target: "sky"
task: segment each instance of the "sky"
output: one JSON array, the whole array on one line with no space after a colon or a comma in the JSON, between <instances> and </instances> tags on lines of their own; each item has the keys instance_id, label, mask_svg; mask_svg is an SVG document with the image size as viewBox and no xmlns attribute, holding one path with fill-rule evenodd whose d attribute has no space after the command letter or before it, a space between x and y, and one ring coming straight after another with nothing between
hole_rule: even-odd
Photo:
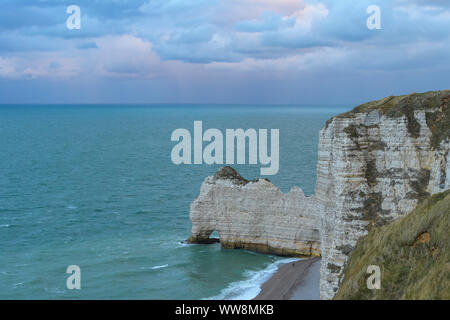
<instances>
[{"instance_id":1,"label":"sky","mask_svg":"<svg viewBox=\"0 0 450 320\"><path fill-rule=\"evenodd\" d=\"M450 89L450 0L69 0L0 0L0 103L201 103L354 105L386 96L433 90ZM81 29L69 29L65 23L70 16L66 10L72 4L81 9ZM381 29L369 29L366 22L371 15L366 9L373 4L380 8Z\"/></svg>"}]
</instances>

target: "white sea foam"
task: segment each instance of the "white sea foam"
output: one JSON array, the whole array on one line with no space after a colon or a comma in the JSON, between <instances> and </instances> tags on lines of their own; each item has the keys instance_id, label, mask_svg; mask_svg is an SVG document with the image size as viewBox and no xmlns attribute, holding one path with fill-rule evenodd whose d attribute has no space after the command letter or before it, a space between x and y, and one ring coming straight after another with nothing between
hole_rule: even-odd
<instances>
[{"instance_id":1,"label":"white sea foam","mask_svg":"<svg viewBox=\"0 0 450 320\"><path fill-rule=\"evenodd\" d=\"M168 267L170 265L166 264L165 265L155 266L151 267L152 270L154 270Z\"/></svg>"},{"instance_id":2,"label":"white sea foam","mask_svg":"<svg viewBox=\"0 0 450 320\"><path fill-rule=\"evenodd\" d=\"M45 291L50 293L53 294L61 294L66 293L66 290L65 289L57 288L44 288Z\"/></svg>"},{"instance_id":3,"label":"white sea foam","mask_svg":"<svg viewBox=\"0 0 450 320\"><path fill-rule=\"evenodd\" d=\"M176 243L177 247L177 248L181 248L191 246L194 244L190 244L184 241L180 241Z\"/></svg>"},{"instance_id":4,"label":"white sea foam","mask_svg":"<svg viewBox=\"0 0 450 320\"><path fill-rule=\"evenodd\" d=\"M8 224L4 224L0 225L0 227L4 227L7 228L11 226Z\"/></svg>"},{"instance_id":5,"label":"white sea foam","mask_svg":"<svg viewBox=\"0 0 450 320\"><path fill-rule=\"evenodd\" d=\"M261 289L261 285L267 281L278 269L281 265L292 262L299 261L299 259L295 258L285 258L277 261L271 264L264 269L260 271L246 271L245 273L246 279L229 284L229 286L221 291L219 295L205 299L208 300L250 300L256 297L260 293Z\"/></svg>"},{"instance_id":6,"label":"white sea foam","mask_svg":"<svg viewBox=\"0 0 450 320\"><path fill-rule=\"evenodd\" d=\"M177 242L176 243L176 248L181 248L185 247L196 246L197 244L188 243L185 241L179 241ZM210 239L218 239L220 238L210 237ZM218 242L217 245L220 245ZM215 244L211 244L211 246L213 245Z\"/></svg>"}]
</instances>

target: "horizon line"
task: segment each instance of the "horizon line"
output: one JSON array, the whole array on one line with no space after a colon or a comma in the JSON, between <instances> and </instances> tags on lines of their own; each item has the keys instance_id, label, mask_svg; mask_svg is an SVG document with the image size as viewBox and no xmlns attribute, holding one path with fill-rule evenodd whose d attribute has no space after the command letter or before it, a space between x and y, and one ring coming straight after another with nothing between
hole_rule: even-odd
<instances>
[{"instance_id":1,"label":"horizon line","mask_svg":"<svg viewBox=\"0 0 450 320\"><path fill-rule=\"evenodd\" d=\"M356 106L360 104L356 103L328 104L319 104L297 103L240 103L202 102L203 103L189 102L184 103L182 102L165 102L161 103L157 102L116 102L112 103L106 102L102 102L98 103L94 102L71 103L65 102L60 103L58 102L45 103L35 102L32 103L0 102L0 106L9 106L7 105L15 106L63 106L93 106L91 105L105 106L109 105L114 106L123 106L127 105L142 106L180 106L185 105L192 106L196 105L201 106L287 106L322 107L337 107Z\"/></svg>"}]
</instances>

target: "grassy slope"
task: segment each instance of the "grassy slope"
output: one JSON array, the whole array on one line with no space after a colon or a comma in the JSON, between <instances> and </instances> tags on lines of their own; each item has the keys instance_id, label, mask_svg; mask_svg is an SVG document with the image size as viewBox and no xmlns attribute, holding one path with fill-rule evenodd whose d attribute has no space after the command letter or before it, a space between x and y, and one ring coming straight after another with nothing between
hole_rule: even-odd
<instances>
[{"instance_id":1,"label":"grassy slope","mask_svg":"<svg viewBox=\"0 0 450 320\"><path fill-rule=\"evenodd\" d=\"M345 276L335 299L450 299L450 190L423 200L414 211L402 218L386 226L372 229L368 235L359 241L357 247L351 254L349 263L345 270ZM367 289L366 281L369 276L366 272L368 265L378 265L381 269L381 290L371 290Z\"/></svg>"},{"instance_id":2,"label":"grassy slope","mask_svg":"<svg viewBox=\"0 0 450 320\"><path fill-rule=\"evenodd\" d=\"M407 117L407 126L408 130L413 137L417 138L420 133L420 125L414 117L414 112L419 110L426 111L427 124L432 133L431 142L433 149L438 149L441 142L446 139L450 139L450 90L444 90L442 91L432 91L424 93L415 93L408 95L387 97L383 99L366 103L359 106L348 112L336 116L336 118L345 118L354 116L357 113L363 113L377 110L389 117L395 118L405 116ZM435 111L439 108L439 112Z\"/></svg>"}]
</instances>

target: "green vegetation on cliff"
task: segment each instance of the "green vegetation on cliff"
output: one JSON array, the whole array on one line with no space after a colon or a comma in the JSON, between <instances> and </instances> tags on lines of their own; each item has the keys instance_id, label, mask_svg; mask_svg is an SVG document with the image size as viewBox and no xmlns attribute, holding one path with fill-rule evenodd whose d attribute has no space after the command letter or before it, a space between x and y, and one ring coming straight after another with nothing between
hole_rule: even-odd
<instances>
[{"instance_id":1,"label":"green vegetation on cliff","mask_svg":"<svg viewBox=\"0 0 450 320\"><path fill-rule=\"evenodd\" d=\"M445 90L441 91L433 91L422 93L416 93L400 96L391 96L376 101L372 101L361 105L346 113L336 116L338 118L351 117L358 113L365 113L373 111L378 111L388 117L395 118L406 116L408 132L415 138L419 137L421 126L413 114L417 111L425 111L427 124L432 134L431 138L431 142L433 149L438 149L441 142L450 139L450 90ZM357 132L354 128L350 128L346 131L352 138L357 138Z\"/></svg>"},{"instance_id":2,"label":"green vegetation on cliff","mask_svg":"<svg viewBox=\"0 0 450 320\"><path fill-rule=\"evenodd\" d=\"M334 299L450 299L450 190L425 199L411 213L388 225L372 229L367 236L360 240L352 253L344 272L344 278ZM381 269L381 290L368 290L366 283L367 279L370 275L366 273L369 265L378 265Z\"/></svg>"}]
</instances>

